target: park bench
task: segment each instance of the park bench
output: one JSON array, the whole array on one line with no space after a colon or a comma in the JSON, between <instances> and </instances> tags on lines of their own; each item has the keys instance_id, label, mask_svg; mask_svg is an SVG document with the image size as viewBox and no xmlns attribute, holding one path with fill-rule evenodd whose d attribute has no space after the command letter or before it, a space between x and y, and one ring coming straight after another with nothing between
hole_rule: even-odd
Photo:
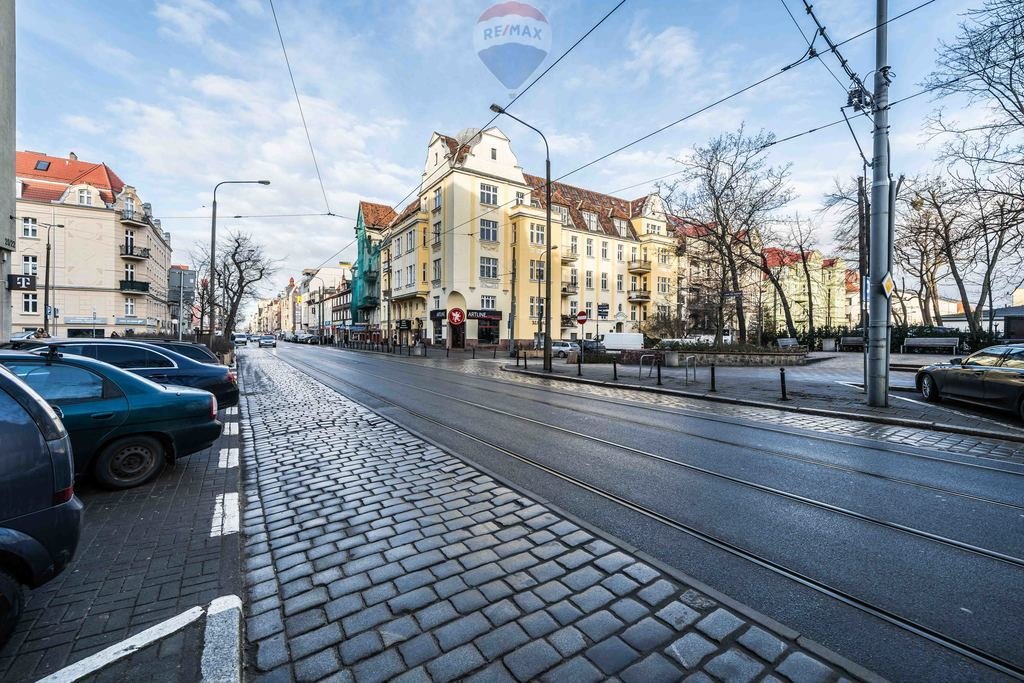
<instances>
[{"instance_id":1,"label":"park bench","mask_svg":"<svg viewBox=\"0 0 1024 683\"><path fill-rule=\"evenodd\" d=\"M840 338L840 342L839 347L841 351L851 347L857 349L864 349L864 338L857 336L845 336Z\"/></svg>"},{"instance_id":2,"label":"park bench","mask_svg":"<svg viewBox=\"0 0 1024 683\"><path fill-rule=\"evenodd\" d=\"M777 338L777 344L779 349L798 347L798 340L795 338Z\"/></svg>"},{"instance_id":3,"label":"park bench","mask_svg":"<svg viewBox=\"0 0 1024 683\"><path fill-rule=\"evenodd\" d=\"M902 352L906 353L908 349L923 349L927 350L950 349L953 354L957 353L959 346L959 338L949 337L924 337L920 338L906 338L902 347Z\"/></svg>"}]
</instances>

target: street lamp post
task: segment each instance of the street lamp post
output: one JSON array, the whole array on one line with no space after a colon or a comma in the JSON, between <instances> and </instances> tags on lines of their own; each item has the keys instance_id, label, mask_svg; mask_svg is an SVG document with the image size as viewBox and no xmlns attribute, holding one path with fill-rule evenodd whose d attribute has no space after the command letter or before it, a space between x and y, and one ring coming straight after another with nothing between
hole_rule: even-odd
<instances>
[{"instance_id":1,"label":"street lamp post","mask_svg":"<svg viewBox=\"0 0 1024 683\"><path fill-rule=\"evenodd\" d=\"M51 272L51 236L53 228L63 228L64 224L42 224L47 230L47 236L44 281L44 323L43 328L44 334L49 335L49 330L50 308L49 300Z\"/></svg>"},{"instance_id":2,"label":"street lamp post","mask_svg":"<svg viewBox=\"0 0 1024 683\"><path fill-rule=\"evenodd\" d=\"M215 277L213 277L216 255L216 247L217 189L223 184L251 184L270 185L270 180L231 180L218 182L215 186L213 193L211 227L211 234L210 265L209 290L208 301L210 309L209 314L209 347L213 351L215 343Z\"/></svg>"},{"instance_id":3,"label":"street lamp post","mask_svg":"<svg viewBox=\"0 0 1024 683\"><path fill-rule=\"evenodd\" d=\"M543 362L544 372L552 372L551 309L550 305L552 284L551 269L552 236L551 223L551 171L549 146L545 136L540 130L506 111L502 106L492 103L490 110L499 115L503 114L507 116L538 133L541 137L545 145L546 165L545 201L546 205L546 236L545 240L546 252L545 319L545 327Z\"/></svg>"},{"instance_id":4,"label":"street lamp post","mask_svg":"<svg viewBox=\"0 0 1024 683\"><path fill-rule=\"evenodd\" d=\"M321 284L318 305L318 318L319 322L318 329L318 344L322 344L323 330L323 307L324 291L326 284L322 277L317 275L310 278L310 283L314 280L319 280Z\"/></svg>"}]
</instances>

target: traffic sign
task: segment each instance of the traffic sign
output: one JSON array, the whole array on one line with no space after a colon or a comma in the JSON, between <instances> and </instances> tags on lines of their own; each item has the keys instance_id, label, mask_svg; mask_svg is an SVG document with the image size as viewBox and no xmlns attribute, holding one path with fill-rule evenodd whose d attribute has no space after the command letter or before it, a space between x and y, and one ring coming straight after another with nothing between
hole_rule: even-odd
<instances>
[{"instance_id":1,"label":"traffic sign","mask_svg":"<svg viewBox=\"0 0 1024 683\"><path fill-rule=\"evenodd\" d=\"M603 319L608 317L609 311L609 304L598 304L597 310L598 316Z\"/></svg>"},{"instance_id":2,"label":"traffic sign","mask_svg":"<svg viewBox=\"0 0 1024 683\"><path fill-rule=\"evenodd\" d=\"M586 323L588 319L587 315L585 311L579 311L576 316L576 320L578 324L582 326Z\"/></svg>"},{"instance_id":3,"label":"traffic sign","mask_svg":"<svg viewBox=\"0 0 1024 683\"><path fill-rule=\"evenodd\" d=\"M895 283L891 275L891 273L887 273L881 284L884 293L887 298L891 298L892 295L896 287Z\"/></svg>"},{"instance_id":4,"label":"traffic sign","mask_svg":"<svg viewBox=\"0 0 1024 683\"><path fill-rule=\"evenodd\" d=\"M448 310L447 314L447 318L450 325L457 326L464 324L466 317L465 311L460 308L453 308Z\"/></svg>"}]
</instances>

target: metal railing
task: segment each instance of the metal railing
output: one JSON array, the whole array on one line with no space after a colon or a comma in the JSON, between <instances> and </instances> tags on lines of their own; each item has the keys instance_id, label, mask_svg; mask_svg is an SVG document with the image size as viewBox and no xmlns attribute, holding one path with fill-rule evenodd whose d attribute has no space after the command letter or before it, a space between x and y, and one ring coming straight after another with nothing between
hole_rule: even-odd
<instances>
[{"instance_id":1,"label":"metal railing","mask_svg":"<svg viewBox=\"0 0 1024 683\"><path fill-rule=\"evenodd\" d=\"M122 257L139 258L145 259L150 258L151 254L150 249L127 244L122 244L120 247L120 253Z\"/></svg>"}]
</instances>

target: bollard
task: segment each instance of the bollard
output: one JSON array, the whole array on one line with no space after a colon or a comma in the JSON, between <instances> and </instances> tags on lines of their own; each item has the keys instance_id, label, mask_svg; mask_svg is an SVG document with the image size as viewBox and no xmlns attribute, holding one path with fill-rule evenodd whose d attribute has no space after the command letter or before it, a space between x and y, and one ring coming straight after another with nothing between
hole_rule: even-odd
<instances>
[{"instance_id":1,"label":"bollard","mask_svg":"<svg viewBox=\"0 0 1024 683\"><path fill-rule=\"evenodd\" d=\"M472 347L472 358L475 359L475 353L476 347Z\"/></svg>"},{"instance_id":2,"label":"bollard","mask_svg":"<svg viewBox=\"0 0 1024 683\"><path fill-rule=\"evenodd\" d=\"M496 354L498 347L496 346L493 348L492 359L496 359Z\"/></svg>"},{"instance_id":3,"label":"bollard","mask_svg":"<svg viewBox=\"0 0 1024 683\"><path fill-rule=\"evenodd\" d=\"M657 385L660 386L662 385L661 370L661 364L660 359L657 363Z\"/></svg>"},{"instance_id":4,"label":"bollard","mask_svg":"<svg viewBox=\"0 0 1024 683\"><path fill-rule=\"evenodd\" d=\"M407 348L407 356L411 357L411 351L412 345L408 345Z\"/></svg>"},{"instance_id":5,"label":"bollard","mask_svg":"<svg viewBox=\"0 0 1024 683\"><path fill-rule=\"evenodd\" d=\"M449 358L450 352L450 347L446 347L446 359Z\"/></svg>"},{"instance_id":6,"label":"bollard","mask_svg":"<svg viewBox=\"0 0 1024 683\"><path fill-rule=\"evenodd\" d=\"M523 366L524 370L528 370L527 353L524 349L523 354Z\"/></svg>"},{"instance_id":7,"label":"bollard","mask_svg":"<svg viewBox=\"0 0 1024 683\"><path fill-rule=\"evenodd\" d=\"M582 376L582 353L578 353L577 356L578 376Z\"/></svg>"},{"instance_id":8,"label":"bollard","mask_svg":"<svg viewBox=\"0 0 1024 683\"><path fill-rule=\"evenodd\" d=\"M516 353L516 367L520 367L520 355L518 351Z\"/></svg>"},{"instance_id":9,"label":"bollard","mask_svg":"<svg viewBox=\"0 0 1024 683\"><path fill-rule=\"evenodd\" d=\"M710 392L716 392L716 384L715 365L713 362L710 367Z\"/></svg>"},{"instance_id":10,"label":"bollard","mask_svg":"<svg viewBox=\"0 0 1024 683\"><path fill-rule=\"evenodd\" d=\"M786 376L784 367L780 367L781 398L784 401L788 400L786 382Z\"/></svg>"},{"instance_id":11,"label":"bollard","mask_svg":"<svg viewBox=\"0 0 1024 683\"><path fill-rule=\"evenodd\" d=\"M613 359L612 363L613 367L613 380L617 380L617 364L615 360Z\"/></svg>"}]
</instances>

